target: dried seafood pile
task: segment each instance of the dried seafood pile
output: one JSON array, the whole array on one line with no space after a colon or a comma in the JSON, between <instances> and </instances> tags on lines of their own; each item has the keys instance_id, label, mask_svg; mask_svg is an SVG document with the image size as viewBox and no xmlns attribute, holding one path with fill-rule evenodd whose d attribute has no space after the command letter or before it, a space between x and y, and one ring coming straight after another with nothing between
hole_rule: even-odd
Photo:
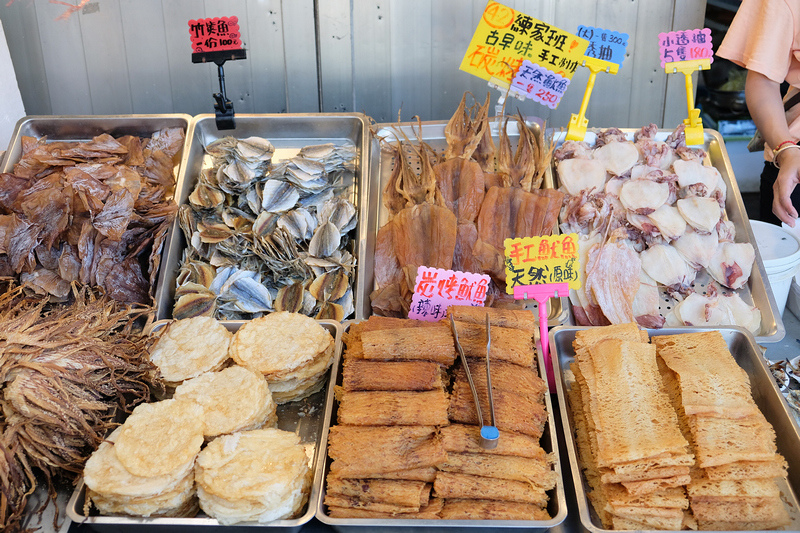
<instances>
[{"instance_id":1,"label":"dried seafood pile","mask_svg":"<svg viewBox=\"0 0 800 533\"><path fill-rule=\"evenodd\" d=\"M784 359L779 361L771 362L769 367L777 383L779 389L786 399L791 408L795 418L800 422L800 356L789 359Z\"/></svg>"},{"instance_id":2,"label":"dried seafood pile","mask_svg":"<svg viewBox=\"0 0 800 533\"><path fill-rule=\"evenodd\" d=\"M214 162L202 171L187 204L180 207L179 222L188 243L178 274L173 317L212 316L219 319L247 319L275 311L299 312L318 318L344 319L354 312L352 285L356 261L351 252L352 232L358 223L356 206L344 196L352 189L355 169L356 148L350 143L343 145L327 144L305 146L295 157L277 162L271 161L275 149L268 140L256 137L237 139L229 136L210 143L205 149Z\"/></svg>"},{"instance_id":3,"label":"dried seafood pile","mask_svg":"<svg viewBox=\"0 0 800 533\"><path fill-rule=\"evenodd\" d=\"M657 127L652 124L637 131L631 140L617 127L599 131L595 143L566 141L554 153L560 187L568 196L561 218L561 232L579 234L581 266L585 271L581 288L569 294L578 325L598 325L634 322L646 327L659 328L665 326L740 325L755 333L760 330L761 316L759 310L743 300L737 290L747 285L755 257L752 243L736 242L735 228L725 210L727 187L719 171L711 165L705 149L687 147L682 125L663 140L656 139ZM662 317L658 306L665 301L670 312Z\"/></svg>"},{"instance_id":4,"label":"dried seafood pile","mask_svg":"<svg viewBox=\"0 0 800 533\"><path fill-rule=\"evenodd\" d=\"M376 289L370 296L373 312L386 316L407 316L419 266L489 274L492 279L486 306L514 305L513 298L505 294L504 239L548 235L554 230L564 194L551 189L540 189L552 154L520 115L515 118L518 133L516 150L508 133L508 118L503 122L497 148L492 137L488 112L490 100L466 108L466 93L458 109L445 127L447 149L441 156L420 138L415 142L398 139L395 144L384 140L382 148L394 156L394 167L383 191L383 204L390 214L389 220L377 233L374 268ZM412 166L409 159L419 161L419 173Z\"/></svg>"},{"instance_id":5,"label":"dried seafood pile","mask_svg":"<svg viewBox=\"0 0 800 533\"><path fill-rule=\"evenodd\" d=\"M0 417L0 530L18 531L28 498L35 488L36 475L42 475L48 484L51 496L55 496L53 481L60 476L73 477L81 472L85 461L113 424L118 409L129 410L137 403L149 400L154 369L145 359L149 340L134 331L134 319L151 308L133 310L86 288L74 291L72 304L49 307L45 298L24 297L22 288L15 288L0 295L0 384L2 388L2 413Z\"/></svg>"},{"instance_id":6,"label":"dried seafood pile","mask_svg":"<svg viewBox=\"0 0 800 533\"><path fill-rule=\"evenodd\" d=\"M559 481L555 456L542 449L542 435L547 425L546 384L534 368L534 315L522 310L480 309L467 306L452 306L447 311L455 320L453 329L445 323L374 316L351 327L346 336L347 348L343 355L342 382L336 397L338 403L328 438L328 454L331 460L326 480L325 507L332 518L550 521L548 504ZM487 450L481 446L477 401L484 416L489 416L489 397L485 358L491 357L492 411L499 434L496 447ZM467 358L455 363L454 328ZM491 350L487 353L485 317L491 322ZM478 398L472 394L464 364L468 365Z\"/></svg>"},{"instance_id":7,"label":"dried seafood pile","mask_svg":"<svg viewBox=\"0 0 800 533\"><path fill-rule=\"evenodd\" d=\"M163 242L177 210L172 200L175 183L173 158L184 146L184 132L179 128L167 128L157 132L149 139L128 135L116 139L108 134L102 134L87 142L46 142L46 138L23 137L22 156L11 173L0 174L0 277L17 278L32 291L58 302L67 299L72 281L100 287L115 300L131 303L151 303Z\"/></svg>"}]
</instances>

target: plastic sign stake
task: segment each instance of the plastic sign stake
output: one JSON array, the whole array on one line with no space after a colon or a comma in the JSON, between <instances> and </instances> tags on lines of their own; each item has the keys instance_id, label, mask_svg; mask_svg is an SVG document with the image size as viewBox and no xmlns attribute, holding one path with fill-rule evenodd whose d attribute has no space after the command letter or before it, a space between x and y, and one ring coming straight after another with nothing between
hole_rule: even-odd
<instances>
[{"instance_id":1,"label":"plastic sign stake","mask_svg":"<svg viewBox=\"0 0 800 533\"><path fill-rule=\"evenodd\" d=\"M569 121L566 139L569 140L582 141L585 137L588 124L588 120L585 116L591 94L594 86L596 75L600 72L604 72L614 74L618 73L619 65L602 60L586 57L581 65L589 68L590 74L578 114L572 114Z\"/></svg>"},{"instance_id":2,"label":"plastic sign stake","mask_svg":"<svg viewBox=\"0 0 800 533\"><path fill-rule=\"evenodd\" d=\"M582 66L589 68L590 74L578 114L572 114L569 123L566 138L568 140L583 141L589 121L585 116L597 74L601 72L616 74L624 59L626 51L628 35L624 33L581 25L578 29L578 36L587 39L590 43L582 62Z\"/></svg>"},{"instance_id":3,"label":"plastic sign stake","mask_svg":"<svg viewBox=\"0 0 800 533\"><path fill-rule=\"evenodd\" d=\"M700 145L704 143L703 125L700 116L700 110L694 107L694 91L691 76L696 71L709 69L713 59L713 52L709 28L663 33L659 34L659 42L661 57L661 64L667 74L680 72L684 74L685 78L688 118L683 121L685 125L685 136L687 145Z\"/></svg>"},{"instance_id":4,"label":"plastic sign stake","mask_svg":"<svg viewBox=\"0 0 800 533\"><path fill-rule=\"evenodd\" d=\"M507 293L513 294L515 299L535 299L538 303L541 352L544 359L551 393L555 392L554 377L549 353L547 300L553 296L566 297L571 289L579 289L581 284L579 273L578 234L568 234L508 239L504 240Z\"/></svg>"},{"instance_id":5,"label":"plastic sign stake","mask_svg":"<svg viewBox=\"0 0 800 533\"><path fill-rule=\"evenodd\" d=\"M550 393L555 393L555 378L551 359L549 351L549 345L547 311L547 302L550 297L562 297L569 294L569 284L565 282L563 283L557 283L522 286L516 286L514 289L514 298L518 300L522 299L526 300L530 298L536 300L538 304L540 336L540 343L541 351L545 364Z\"/></svg>"}]
</instances>

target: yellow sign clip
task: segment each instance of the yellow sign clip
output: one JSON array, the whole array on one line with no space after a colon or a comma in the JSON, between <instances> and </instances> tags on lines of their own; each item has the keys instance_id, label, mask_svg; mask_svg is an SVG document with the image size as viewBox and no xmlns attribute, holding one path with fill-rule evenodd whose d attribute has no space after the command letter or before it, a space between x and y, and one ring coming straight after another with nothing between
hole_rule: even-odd
<instances>
[{"instance_id":1,"label":"yellow sign clip","mask_svg":"<svg viewBox=\"0 0 800 533\"><path fill-rule=\"evenodd\" d=\"M694 95L693 84L691 76L695 71L710 69L711 58L703 58L694 60L682 61L666 63L664 68L666 74L681 72L685 75L685 83L687 100L688 118L683 121L685 125L685 136L687 145L702 145L704 141L703 125L700 116L700 110L694 107Z\"/></svg>"},{"instance_id":2,"label":"yellow sign clip","mask_svg":"<svg viewBox=\"0 0 800 533\"><path fill-rule=\"evenodd\" d=\"M584 94L578 116L572 113L569 123L566 138L568 140L582 141L585 137L588 121L585 116L591 94L595 81L596 75L600 72L604 72L616 75L619 69L619 64L595 58L583 56L582 66L586 66L590 70L590 74Z\"/></svg>"}]
</instances>

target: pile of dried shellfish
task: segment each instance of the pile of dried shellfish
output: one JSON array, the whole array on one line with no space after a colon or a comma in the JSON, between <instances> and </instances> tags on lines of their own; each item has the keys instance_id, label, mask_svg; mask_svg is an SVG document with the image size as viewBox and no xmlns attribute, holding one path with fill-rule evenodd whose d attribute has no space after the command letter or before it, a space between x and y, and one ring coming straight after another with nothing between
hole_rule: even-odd
<instances>
[{"instance_id":1,"label":"pile of dried shellfish","mask_svg":"<svg viewBox=\"0 0 800 533\"><path fill-rule=\"evenodd\" d=\"M342 320L354 312L353 285L356 259L351 253L352 231L357 225L357 208L350 199L355 172L356 147L350 143L344 145L326 144L306 146L290 159L273 161L274 147L268 140L256 137L240 139L228 136L210 143L205 149L212 163L202 171L187 204L180 206L178 218L187 243L178 274L173 317L177 319L195 316L213 316L219 319L248 319L274 311L298 312L318 318Z\"/></svg>"},{"instance_id":2,"label":"pile of dried shellfish","mask_svg":"<svg viewBox=\"0 0 800 533\"><path fill-rule=\"evenodd\" d=\"M772 362L769 366L781 392L787 400L793 411L795 417L800 423L800 356L790 359L785 359L778 361Z\"/></svg>"}]
</instances>

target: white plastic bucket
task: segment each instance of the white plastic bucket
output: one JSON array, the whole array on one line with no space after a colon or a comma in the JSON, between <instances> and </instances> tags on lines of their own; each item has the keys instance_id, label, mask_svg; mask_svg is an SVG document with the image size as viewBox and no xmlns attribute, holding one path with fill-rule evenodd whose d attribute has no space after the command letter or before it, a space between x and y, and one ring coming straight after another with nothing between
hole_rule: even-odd
<instances>
[{"instance_id":1,"label":"white plastic bucket","mask_svg":"<svg viewBox=\"0 0 800 533\"><path fill-rule=\"evenodd\" d=\"M755 237L755 241L762 259L767 276L780 314L783 315L792 281L800 266L800 239L791 228L787 228L760 221L750 221L751 226Z\"/></svg>"},{"instance_id":2,"label":"white plastic bucket","mask_svg":"<svg viewBox=\"0 0 800 533\"><path fill-rule=\"evenodd\" d=\"M777 272L773 272L767 271L770 286L774 296L778 310L781 316L783 315L791 286L794 279L795 274L798 270L798 266L796 265L789 269Z\"/></svg>"}]
</instances>

